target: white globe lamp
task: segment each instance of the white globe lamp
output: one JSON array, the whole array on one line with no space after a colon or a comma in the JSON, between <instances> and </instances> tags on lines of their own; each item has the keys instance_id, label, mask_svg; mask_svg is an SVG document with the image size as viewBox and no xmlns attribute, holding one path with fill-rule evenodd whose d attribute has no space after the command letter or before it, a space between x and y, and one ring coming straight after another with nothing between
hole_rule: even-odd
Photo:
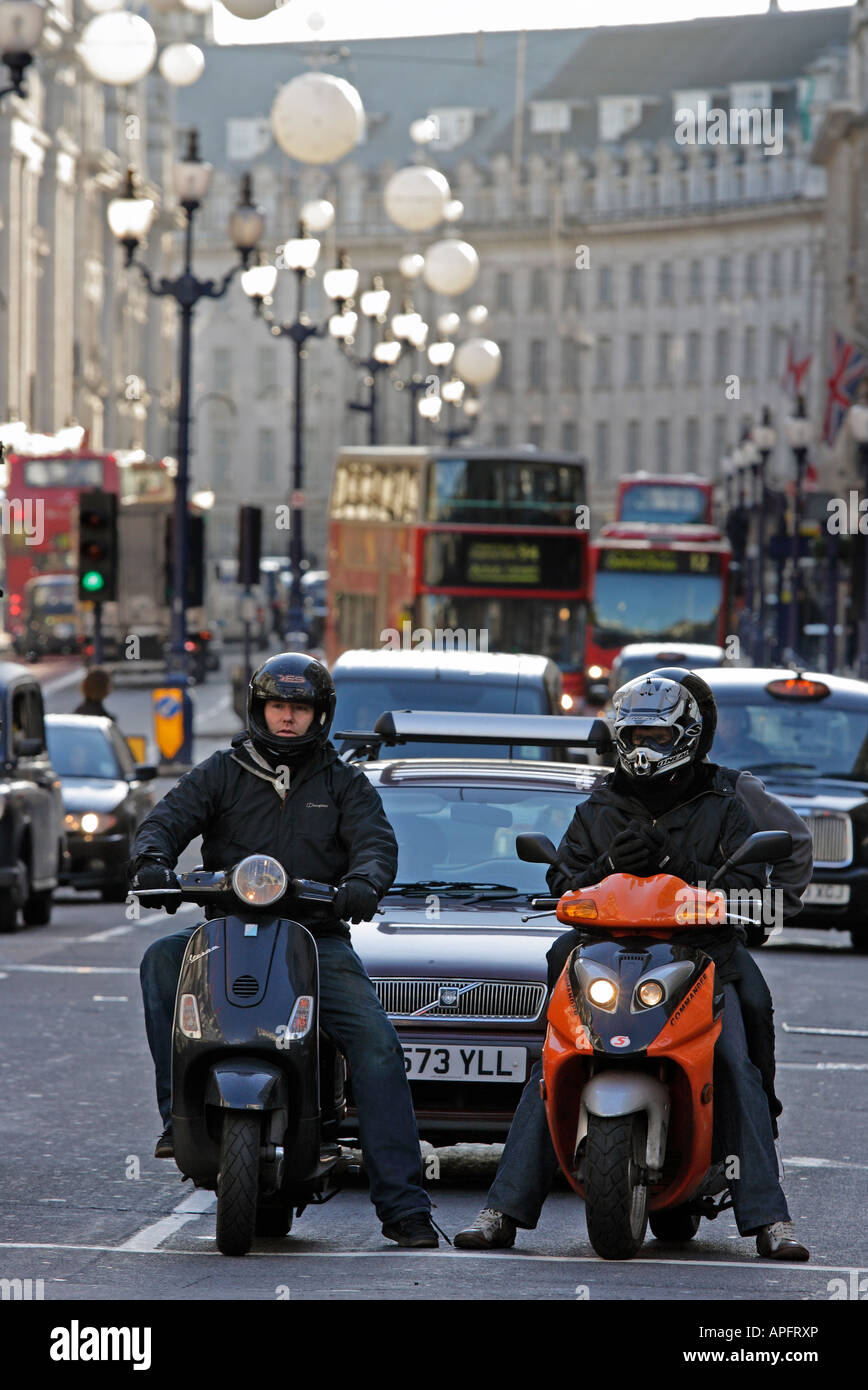
<instances>
[{"instance_id":1,"label":"white globe lamp","mask_svg":"<svg viewBox=\"0 0 868 1390\"><path fill-rule=\"evenodd\" d=\"M466 341L458 347L455 356L455 370L458 375L472 386L477 388L487 385L497 377L501 366L501 355L498 345L490 339L474 338Z\"/></svg>"},{"instance_id":2,"label":"white globe lamp","mask_svg":"<svg viewBox=\"0 0 868 1390\"><path fill-rule=\"evenodd\" d=\"M151 25L140 16L123 11L115 11L99 15L89 21L82 32L77 51L91 76L104 83L123 86L138 82L152 69L157 53L157 40Z\"/></svg>"},{"instance_id":3,"label":"white globe lamp","mask_svg":"<svg viewBox=\"0 0 868 1390\"><path fill-rule=\"evenodd\" d=\"M450 198L450 189L447 179L437 170L419 165L414 165L400 170L391 176L384 189L384 204L388 216L398 227L410 231L430 230L443 220L444 212Z\"/></svg>"},{"instance_id":4,"label":"white globe lamp","mask_svg":"<svg viewBox=\"0 0 868 1390\"><path fill-rule=\"evenodd\" d=\"M319 71L304 73L294 78L279 90L271 111L271 124L275 139L283 152L303 163L316 165L327 164L340 159L356 145L362 134L364 123L364 109L358 91L343 79Z\"/></svg>"},{"instance_id":5,"label":"white globe lamp","mask_svg":"<svg viewBox=\"0 0 868 1390\"><path fill-rule=\"evenodd\" d=\"M178 42L167 46L160 54L158 65L160 73L170 85L180 87L190 86L201 78L205 65L205 57L201 49L194 44Z\"/></svg>"},{"instance_id":6,"label":"white globe lamp","mask_svg":"<svg viewBox=\"0 0 868 1390\"><path fill-rule=\"evenodd\" d=\"M474 248L467 242L460 240L443 240L432 245L426 252L423 278L430 289L443 295L458 295L470 288L477 278L479 271L479 258Z\"/></svg>"}]
</instances>

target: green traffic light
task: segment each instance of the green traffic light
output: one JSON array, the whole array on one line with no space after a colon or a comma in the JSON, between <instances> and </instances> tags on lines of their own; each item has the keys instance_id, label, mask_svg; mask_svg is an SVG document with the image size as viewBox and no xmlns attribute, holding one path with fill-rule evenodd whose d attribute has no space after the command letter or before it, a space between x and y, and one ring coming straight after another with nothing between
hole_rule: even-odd
<instances>
[{"instance_id":1,"label":"green traffic light","mask_svg":"<svg viewBox=\"0 0 868 1390\"><path fill-rule=\"evenodd\" d=\"M89 592L95 592L101 590L105 585L105 581L104 576L97 571L89 571L82 576L81 583L82 588Z\"/></svg>"}]
</instances>

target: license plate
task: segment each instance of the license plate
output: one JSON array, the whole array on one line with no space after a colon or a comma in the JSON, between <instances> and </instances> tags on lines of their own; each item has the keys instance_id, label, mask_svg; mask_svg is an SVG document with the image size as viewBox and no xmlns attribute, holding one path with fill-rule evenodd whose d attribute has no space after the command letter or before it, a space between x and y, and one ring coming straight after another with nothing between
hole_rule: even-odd
<instances>
[{"instance_id":1,"label":"license plate","mask_svg":"<svg viewBox=\"0 0 868 1390\"><path fill-rule=\"evenodd\" d=\"M807 886L802 902L807 905L838 904L847 904L850 900L851 888L849 884L813 883Z\"/></svg>"},{"instance_id":2,"label":"license plate","mask_svg":"<svg viewBox=\"0 0 868 1390\"><path fill-rule=\"evenodd\" d=\"M452 1081L458 1080L478 1082L525 1082L527 1049L522 1047L467 1046L451 1045L445 1046L407 1045L403 1048L407 1078Z\"/></svg>"}]
</instances>

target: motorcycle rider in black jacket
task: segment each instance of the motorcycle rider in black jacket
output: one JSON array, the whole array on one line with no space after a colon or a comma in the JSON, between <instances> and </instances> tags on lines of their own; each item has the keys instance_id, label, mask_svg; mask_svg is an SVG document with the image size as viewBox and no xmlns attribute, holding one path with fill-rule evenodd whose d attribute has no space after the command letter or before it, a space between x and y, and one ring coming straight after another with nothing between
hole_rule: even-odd
<instances>
[{"instance_id":1,"label":"motorcycle rider in black jacket","mask_svg":"<svg viewBox=\"0 0 868 1390\"><path fill-rule=\"evenodd\" d=\"M715 731L689 687L666 672L654 672L625 684L614 696L617 767L577 808L547 876L553 894L597 883L615 871L643 876L667 871L694 885L709 884L716 871L756 827L736 794L737 773L703 761ZM758 1253L770 1259L806 1260L810 1253L798 1242L780 1183L769 1108L760 1073L749 1057L736 983L739 978L739 938L733 925L691 933L691 945L701 947L715 962L715 980L724 990L723 1026L715 1054L716 1120L726 1155L739 1161L729 1184L737 1225L741 1235L755 1234ZM517 1227L534 1228L558 1167L540 1093L541 1063L537 1063L522 1094L485 1207L472 1225L454 1237L459 1248L484 1249L512 1246ZM743 865L717 880L723 890L762 890L766 878L760 866ZM582 935L573 931L557 939L548 954L551 984Z\"/></svg>"},{"instance_id":2,"label":"motorcycle rider in black jacket","mask_svg":"<svg viewBox=\"0 0 868 1390\"><path fill-rule=\"evenodd\" d=\"M191 839L201 834L204 868L222 870L249 854L269 854L279 860L288 876L339 884L333 905L304 904L304 922L316 940L319 958L321 1027L338 1043L349 1064L370 1191L385 1236L403 1246L437 1247L438 1239L430 1218L430 1200L422 1185L419 1141L401 1045L357 954L352 949L347 923L369 920L397 872L397 843L377 792L363 772L342 762L328 739L336 702L333 678L321 663L302 653L284 653L270 658L253 674L248 690L246 731L179 780L139 827L134 846L132 889L179 886L172 869ZM194 926L152 943L142 958L141 978L148 1039L155 1065L158 1103L165 1128L155 1151L156 1157L174 1157L171 1129L171 1042L176 988L186 945Z\"/></svg>"}]
</instances>

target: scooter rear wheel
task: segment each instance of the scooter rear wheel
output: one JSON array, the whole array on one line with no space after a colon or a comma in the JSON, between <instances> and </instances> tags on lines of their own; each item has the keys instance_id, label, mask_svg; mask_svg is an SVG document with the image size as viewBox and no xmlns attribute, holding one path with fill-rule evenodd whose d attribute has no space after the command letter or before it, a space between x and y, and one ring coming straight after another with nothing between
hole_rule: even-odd
<instances>
[{"instance_id":1,"label":"scooter rear wheel","mask_svg":"<svg viewBox=\"0 0 868 1390\"><path fill-rule=\"evenodd\" d=\"M633 1257L643 1245L648 1221L648 1190L644 1172L646 1149L647 1119L644 1113L614 1117L589 1116L585 1149L584 1180L588 1234L594 1250L604 1259L625 1259Z\"/></svg>"},{"instance_id":2,"label":"scooter rear wheel","mask_svg":"<svg viewBox=\"0 0 868 1390\"><path fill-rule=\"evenodd\" d=\"M675 1243L688 1241L696 1235L700 1224L700 1215L692 1212L684 1206L651 1213L649 1219L652 1234L661 1241Z\"/></svg>"},{"instance_id":3,"label":"scooter rear wheel","mask_svg":"<svg viewBox=\"0 0 868 1390\"><path fill-rule=\"evenodd\" d=\"M242 1256L250 1250L254 1235L259 1182L260 1116L227 1111L223 1121L217 1191L217 1212L216 1237L218 1249L225 1255Z\"/></svg>"}]
</instances>

